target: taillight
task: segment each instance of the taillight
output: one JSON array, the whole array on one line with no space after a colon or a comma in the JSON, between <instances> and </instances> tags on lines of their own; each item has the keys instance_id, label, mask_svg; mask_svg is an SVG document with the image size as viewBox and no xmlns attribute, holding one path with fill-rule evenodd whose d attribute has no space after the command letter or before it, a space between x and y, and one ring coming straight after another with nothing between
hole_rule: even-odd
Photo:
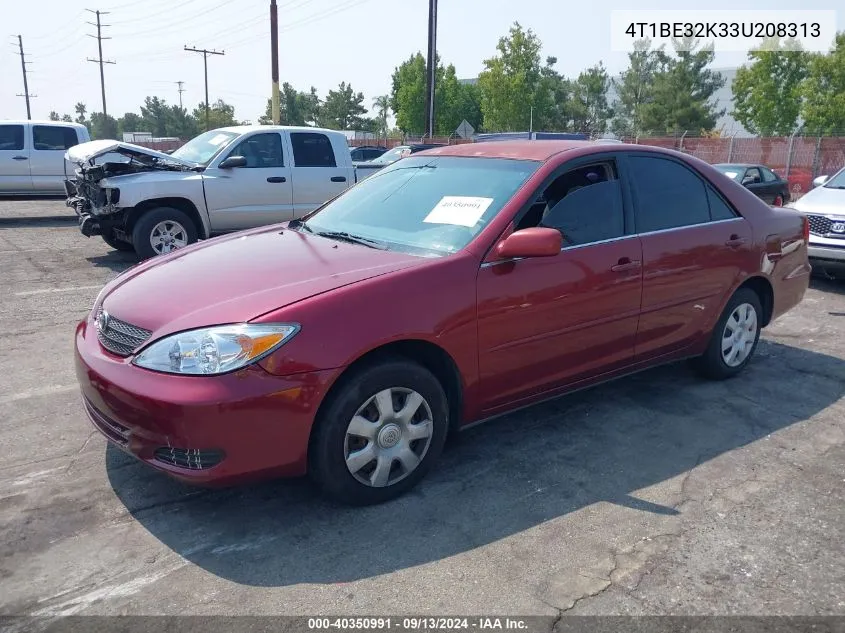
<instances>
[{"instance_id":1,"label":"taillight","mask_svg":"<svg viewBox=\"0 0 845 633\"><path fill-rule=\"evenodd\" d=\"M810 230L809 219L805 216L803 216L803 235L805 242L809 242Z\"/></svg>"}]
</instances>

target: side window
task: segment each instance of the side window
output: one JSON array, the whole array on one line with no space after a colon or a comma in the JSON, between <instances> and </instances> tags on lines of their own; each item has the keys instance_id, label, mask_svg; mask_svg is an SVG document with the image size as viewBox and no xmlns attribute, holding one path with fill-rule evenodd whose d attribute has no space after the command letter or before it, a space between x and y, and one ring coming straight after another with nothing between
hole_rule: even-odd
<instances>
[{"instance_id":1,"label":"side window","mask_svg":"<svg viewBox=\"0 0 845 633\"><path fill-rule=\"evenodd\" d=\"M758 183L762 181L762 177L759 168L749 168L745 175L744 180L749 181L753 183Z\"/></svg>"},{"instance_id":2,"label":"side window","mask_svg":"<svg viewBox=\"0 0 845 633\"><path fill-rule=\"evenodd\" d=\"M656 157L632 156L627 159L636 196L637 232L644 233L710 222L710 212L707 193L703 181L689 169L672 160Z\"/></svg>"},{"instance_id":3,"label":"side window","mask_svg":"<svg viewBox=\"0 0 845 633\"><path fill-rule=\"evenodd\" d=\"M79 144L76 129L71 127L61 126L51 126L35 125L33 128L33 149L38 150L46 151L66 150L75 145Z\"/></svg>"},{"instance_id":4,"label":"side window","mask_svg":"<svg viewBox=\"0 0 845 633\"><path fill-rule=\"evenodd\" d=\"M564 173L547 187L536 207L542 208L539 226L555 228L561 231L566 246L583 245L624 236L624 218L621 188L613 163L602 163L578 168Z\"/></svg>"},{"instance_id":5,"label":"side window","mask_svg":"<svg viewBox=\"0 0 845 633\"><path fill-rule=\"evenodd\" d=\"M765 168L761 168L762 173L764 182L773 182L779 179L776 174L770 170L764 167Z\"/></svg>"},{"instance_id":6,"label":"side window","mask_svg":"<svg viewBox=\"0 0 845 633\"><path fill-rule=\"evenodd\" d=\"M247 160L246 168L263 168L284 167L281 137L278 132L256 134L242 141L230 152L228 156L244 156Z\"/></svg>"},{"instance_id":7,"label":"side window","mask_svg":"<svg viewBox=\"0 0 845 633\"><path fill-rule=\"evenodd\" d=\"M21 125L0 125L0 151L7 150L11 151L24 149L24 127Z\"/></svg>"},{"instance_id":8,"label":"side window","mask_svg":"<svg viewBox=\"0 0 845 633\"><path fill-rule=\"evenodd\" d=\"M302 132L292 132L291 137L295 166L300 167L336 167L336 161L330 140L326 135L318 133Z\"/></svg>"},{"instance_id":9,"label":"side window","mask_svg":"<svg viewBox=\"0 0 845 633\"><path fill-rule=\"evenodd\" d=\"M707 193L710 210L710 216L713 221L726 220L735 218L738 216L734 211L713 188L708 186L707 189Z\"/></svg>"}]
</instances>

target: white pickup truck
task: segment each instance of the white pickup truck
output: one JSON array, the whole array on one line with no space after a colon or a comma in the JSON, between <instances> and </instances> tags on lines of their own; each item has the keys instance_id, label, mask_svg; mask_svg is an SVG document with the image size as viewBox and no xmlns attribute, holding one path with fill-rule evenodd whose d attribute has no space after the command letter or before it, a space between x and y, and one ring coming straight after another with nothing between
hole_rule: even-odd
<instances>
[{"instance_id":1,"label":"white pickup truck","mask_svg":"<svg viewBox=\"0 0 845 633\"><path fill-rule=\"evenodd\" d=\"M358 173L353 165L345 136L341 132L317 128L255 125L220 128L201 134L170 154L159 152L132 144L109 140L95 141L78 145L67 152L67 159L77 165L75 179L66 181L68 203L79 216L80 231L86 236L99 235L111 246L120 250L134 250L142 259L162 254L215 235L299 218L356 183Z\"/></svg>"}]
</instances>

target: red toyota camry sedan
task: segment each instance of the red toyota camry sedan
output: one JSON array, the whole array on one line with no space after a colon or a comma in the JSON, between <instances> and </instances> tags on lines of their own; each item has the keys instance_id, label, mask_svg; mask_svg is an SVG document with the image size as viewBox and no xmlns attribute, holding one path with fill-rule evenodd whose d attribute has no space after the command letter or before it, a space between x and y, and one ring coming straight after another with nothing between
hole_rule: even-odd
<instances>
[{"instance_id":1,"label":"red toyota camry sedan","mask_svg":"<svg viewBox=\"0 0 845 633\"><path fill-rule=\"evenodd\" d=\"M807 221L794 211L770 208L752 193L696 158L659 148L579 142L531 141L469 144L439 148L405 157L301 219L221 237L137 265L105 286L75 336L76 365L84 406L93 424L112 443L146 463L185 481L223 485L259 478L310 474L327 493L347 503L381 503L414 487L435 464L449 432L508 411L652 366L690 358L705 377L723 379L737 375L751 361L762 328L803 300L809 278Z\"/></svg>"}]
</instances>

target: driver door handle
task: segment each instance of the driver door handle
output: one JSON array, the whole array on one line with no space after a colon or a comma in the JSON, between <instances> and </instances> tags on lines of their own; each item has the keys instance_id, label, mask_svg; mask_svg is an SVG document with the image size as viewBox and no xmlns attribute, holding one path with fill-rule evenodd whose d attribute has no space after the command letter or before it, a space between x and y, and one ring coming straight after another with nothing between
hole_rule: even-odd
<instances>
[{"instance_id":1,"label":"driver door handle","mask_svg":"<svg viewBox=\"0 0 845 633\"><path fill-rule=\"evenodd\" d=\"M637 269L641 267L641 261L632 260L627 257L623 257L619 259L617 264L611 267L611 271L616 272L622 272Z\"/></svg>"},{"instance_id":2,"label":"driver door handle","mask_svg":"<svg viewBox=\"0 0 845 633\"><path fill-rule=\"evenodd\" d=\"M336 177L331 177L331 182L346 182L346 177L342 176L334 176Z\"/></svg>"},{"instance_id":3,"label":"driver door handle","mask_svg":"<svg viewBox=\"0 0 845 633\"><path fill-rule=\"evenodd\" d=\"M725 242L726 246L733 247L740 246L746 243L747 239L734 234Z\"/></svg>"},{"instance_id":4,"label":"driver door handle","mask_svg":"<svg viewBox=\"0 0 845 633\"><path fill-rule=\"evenodd\" d=\"M13 156L13 160L21 161L22 160L27 160L28 158L29 157L17 155L19 156Z\"/></svg>"},{"instance_id":5,"label":"driver door handle","mask_svg":"<svg viewBox=\"0 0 845 633\"><path fill-rule=\"evenodd\" d=\"M286 177L282 176L276 176L272 177L268 177L267 180L268 183L285 183L286 181Z\"/></svg>"}]
</instances>

